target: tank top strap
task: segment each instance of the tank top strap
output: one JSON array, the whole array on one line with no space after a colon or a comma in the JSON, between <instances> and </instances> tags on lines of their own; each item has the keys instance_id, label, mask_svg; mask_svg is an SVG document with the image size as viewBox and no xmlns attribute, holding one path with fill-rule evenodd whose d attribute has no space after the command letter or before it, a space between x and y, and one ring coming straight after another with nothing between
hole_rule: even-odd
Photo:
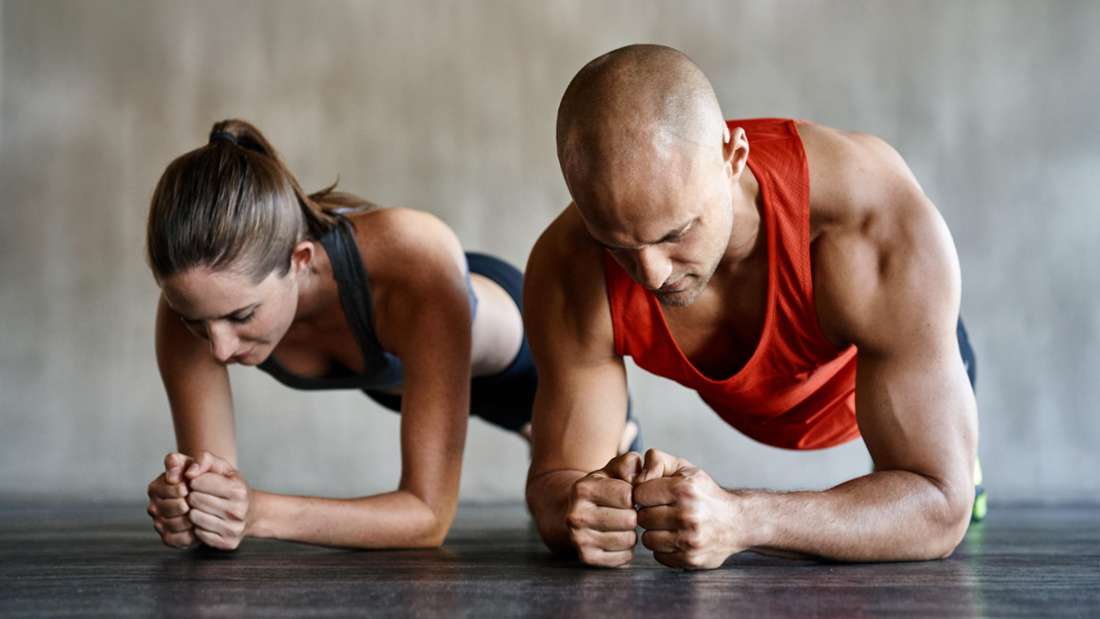
<instances>
[{"instance_id":1,"label":"tank top strap","mask_svg":"<svg viewBox=\"0 0 1100 619\"><path fill-rule=\"evenodd\" d=\"M370 291L369 278L358 248L353 225L345 216L338 215L336 224L319 239L329 257L341 302L349 324L364 357L366 375L370 375L391 365L375 332L372 299Z\"/></svg>"},{"instance_id":2,"label":"tank top strap","mask_svg":"<svg viewBox=\"0 0 1100 619\"><path fill-rule=\"evenodd\" d=\"M749 167L759 183L764 196L763 205L766 225L772 225L775 230L775 248L769 248L777 261L777 292L782 296L786 293L796 298L812 297L813 288L810 258L809 171L802 143L794 121L789 119L753 119L745 121L728 121L729 128L743 127L748 135L750 152Z\"/></svg>"}]
</instances>

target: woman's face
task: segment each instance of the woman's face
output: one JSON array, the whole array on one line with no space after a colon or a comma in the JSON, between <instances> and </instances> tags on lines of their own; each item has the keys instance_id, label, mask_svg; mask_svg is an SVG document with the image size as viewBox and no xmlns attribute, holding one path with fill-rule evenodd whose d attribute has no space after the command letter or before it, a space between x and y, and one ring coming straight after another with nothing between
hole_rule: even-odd
<instances>
[{"instance_id":1,"label":"woman's face","mask_svg":"<svg viewBox=\"0 0 1100 619\"><path fill-rule=\"evenodd\" d=\"M297 269L295 264L284 277L274 271L257 285L248 276L229 270L214 271L204 267L198 267L170 276L162 281L162 292L165 300L192 333L208 342L213 356L222 364L258 365L268 357L294 321L298 300Z\"/></svg>"}]
</instances>

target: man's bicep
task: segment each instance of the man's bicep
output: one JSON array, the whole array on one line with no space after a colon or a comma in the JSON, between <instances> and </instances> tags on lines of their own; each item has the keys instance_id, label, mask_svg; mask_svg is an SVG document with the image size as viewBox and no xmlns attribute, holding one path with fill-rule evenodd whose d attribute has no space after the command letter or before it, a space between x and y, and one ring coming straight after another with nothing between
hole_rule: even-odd
<instances>
[{"instance_id":1,"label":"man's bicep","mask_svg":"<svg viewBox=\"0 0 1100 619\"><path fill-rule=\"evenodd\" d=\"M862 299L848 299L851 305L862 305L862 316L850 323L856 328L852 336L860 351L857 379L857 420L878 469L903 469L918 473L972 495L972 469L976 446L976 406L957 341L960 292L958 262L950 236L942 219L925 199L898 206L909 214L897 227L896 245L884 251L885 264L871 293Z\"/></svg>"}]
</instances>

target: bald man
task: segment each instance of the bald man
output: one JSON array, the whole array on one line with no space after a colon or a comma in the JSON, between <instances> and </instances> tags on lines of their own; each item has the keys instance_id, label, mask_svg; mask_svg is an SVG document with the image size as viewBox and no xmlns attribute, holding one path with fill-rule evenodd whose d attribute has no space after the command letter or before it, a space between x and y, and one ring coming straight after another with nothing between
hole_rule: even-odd
<instances>
[{"instance_id":1,"label":"bald man","mask_svg":"<svg viewBox=\"0 0 1100 619\"><path fill-rule=\"evenodd\" d=\"M587 565L620 566L631 561L641 528L641 541L662 564L687 568L717 568L732 554L752 550L852 561L926 560L949 556L967 531L975 495L976 405L964 358L970 358L959 316L960 279L957 255L945 223L900 156L881 139L800 121L769 119L726 122L708 79L682 52L659 46L628 46L594 60L575 75L560 103L557 133L559 161L573 201L547 229L532 251L526 274L525 319L540 379L534 408L533 453L527 484L528 505L549 548L576 552ZM820 492L775 492L725 488L681 456L654 450L615 457L628 403L624 357L629 355L642 368L694 389L726 422L759 442L788 449L822 449L862 437L874 462L873 472Z\"/></svg>"}]
</instances>

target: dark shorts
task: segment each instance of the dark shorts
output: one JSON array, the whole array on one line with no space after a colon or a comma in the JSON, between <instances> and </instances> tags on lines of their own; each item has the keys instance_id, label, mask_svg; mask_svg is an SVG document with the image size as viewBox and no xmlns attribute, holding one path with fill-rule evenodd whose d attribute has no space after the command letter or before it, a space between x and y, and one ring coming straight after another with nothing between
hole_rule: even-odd
<instances>
[{"instance_id":1,"label":"dark shorts","mask_svg":"<svg viewBox=\"0 0 1100 619\"><path fill-rule=\"evenodd\" d=\"M957 339L961 354L971 387L974 389L976 385L976 376L977 368L975 356L969 340L968 334L961 318L957 323Z\"/></svg>"},{"instance_id":2,"label":"dark shorts","mask_svg":"<svg viewBox=\"0 0 1100 619\"><path fill-rule=\"evenodd\" d=\"M531 420L532 410L537 384L537 377L534 362L525 334L520 349L508 367L498 374L473 378L471 382L471 398L470 413L506 430L517 432ZM482 275L499 285L510 295L518 308L522 309L523 275L517 268L500 259L490 255L468 252L466 256L470 273ZM374 390L363 390L366 394L383 406L397 412L401 411L401 396Z\"/></svg>"}]
</instances>

